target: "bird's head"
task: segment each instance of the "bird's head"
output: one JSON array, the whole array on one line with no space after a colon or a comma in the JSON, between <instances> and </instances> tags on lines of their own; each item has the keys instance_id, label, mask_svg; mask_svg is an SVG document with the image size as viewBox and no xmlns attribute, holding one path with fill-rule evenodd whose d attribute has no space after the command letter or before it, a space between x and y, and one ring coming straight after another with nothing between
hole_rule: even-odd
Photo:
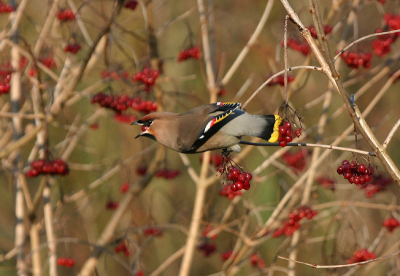
<instances>
[{"instance_id":1,"label":"bird's head","mask_svg":"<svg viewBox=\"0 0 400 276\"><path fill-rule=\"evenodd\" d=\"M147 137L163 144L169 144L165 141L169 137L174 136L174 132L176 124L176 114L167 112L155 112L149 114L138 120L130 124L133 125L142 125L142 130L135 138L141 137L142 136Z\"/></svg>"},{"instance_id":2,"label":"bird's head","mask_svg":"<svg viewBox=\"0 0 400 276\"><path fill-rule=\"evenodd\" d=\"M156 141L157 141L156 136L158 122L156 122L157 120L156 116L153 115L156 113L151 113L136 121L130 124L133 125L142 125L141 130L142 130L135 138L141 137L142 136L147 137Z\"/></svg>"}]
</instances>

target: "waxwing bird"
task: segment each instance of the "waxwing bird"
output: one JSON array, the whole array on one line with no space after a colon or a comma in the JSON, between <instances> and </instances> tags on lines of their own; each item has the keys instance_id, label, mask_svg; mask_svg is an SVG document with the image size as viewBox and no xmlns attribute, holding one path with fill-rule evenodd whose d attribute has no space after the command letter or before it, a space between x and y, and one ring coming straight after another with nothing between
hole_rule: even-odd
<instances>
[{"instance_id":1,"label":"waxwing bird","mask_svg":"<svg viewBox=\"0 0 400 276\"><path fill-rule=\"evenodd\" d=\"M148 114L141 119L131 124L134 125L142 125L142 132L137 135L136 138L143 136L152 139L165 146L181 153L197 153L217 149L226 149L233 151L240 152L239 142L243 136L249 136L258 137L270 142L276 142L279 136L279 126L283 119L278 115L252 115L240 109L241 103L225 102L227 103L218 102L212 104L202 105L183 114L179 114L167 112L156 112Z\"/></svg>"}]
</instances>

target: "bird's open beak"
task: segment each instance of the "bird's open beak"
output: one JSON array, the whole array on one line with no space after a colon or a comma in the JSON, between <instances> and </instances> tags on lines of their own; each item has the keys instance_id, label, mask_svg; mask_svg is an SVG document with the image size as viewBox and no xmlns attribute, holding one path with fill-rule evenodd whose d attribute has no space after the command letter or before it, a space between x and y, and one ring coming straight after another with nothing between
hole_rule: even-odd
<instances>
[{"instance_id":1,"label":"bird's open beak","mask_svg":"<svg viewBox=\"0 0 400 276\"><path fill-rule=\"evenodd\" d=\"M139 121L134 121L136 122L133 122L129 125L142 125L144 124Z\"/></svg>"}]
</instances>

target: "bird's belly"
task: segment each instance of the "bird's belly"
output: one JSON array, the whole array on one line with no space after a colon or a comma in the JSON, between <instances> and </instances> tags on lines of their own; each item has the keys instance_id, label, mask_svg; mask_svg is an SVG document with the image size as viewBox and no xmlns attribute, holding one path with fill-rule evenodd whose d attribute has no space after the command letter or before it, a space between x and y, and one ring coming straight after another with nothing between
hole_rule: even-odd
<instances>
[{"instance_id":1,"label":"bird's belly","mask_svg":"<svg viewBox=\"0 0 400 276\"><path fill-rule=\"evenodd\" d=\"M219 135L215 135L211 137L208 141L197 150L197 152L201 152L210 150L227 148L239 143L240 139L238 137L234 136L227 135L223 135L222 133L217 134Z\"/></svg>"}]
</instances>

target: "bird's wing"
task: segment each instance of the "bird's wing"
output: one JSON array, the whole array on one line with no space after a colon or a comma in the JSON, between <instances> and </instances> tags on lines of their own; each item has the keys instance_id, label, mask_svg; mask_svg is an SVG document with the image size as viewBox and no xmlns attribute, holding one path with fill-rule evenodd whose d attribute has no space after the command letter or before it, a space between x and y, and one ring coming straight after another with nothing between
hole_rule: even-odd
<instances>
[{"instance_id":1,"label":"bird's wing","mask_svg":"<svg viewBox=\"0 0 400 276\"><path fill-rule=\"evenodd\" d=\"M244 111L240 110L241 104L239 103L235 103L231 102L225 103L218 102L218 103L213 104L209 111L209 116L206 123L201 127L196 139L188 152L194 152L203 145L216 133L224 126L235 118L239 116L244 114Z\"/></svg>"}]
</instances>

